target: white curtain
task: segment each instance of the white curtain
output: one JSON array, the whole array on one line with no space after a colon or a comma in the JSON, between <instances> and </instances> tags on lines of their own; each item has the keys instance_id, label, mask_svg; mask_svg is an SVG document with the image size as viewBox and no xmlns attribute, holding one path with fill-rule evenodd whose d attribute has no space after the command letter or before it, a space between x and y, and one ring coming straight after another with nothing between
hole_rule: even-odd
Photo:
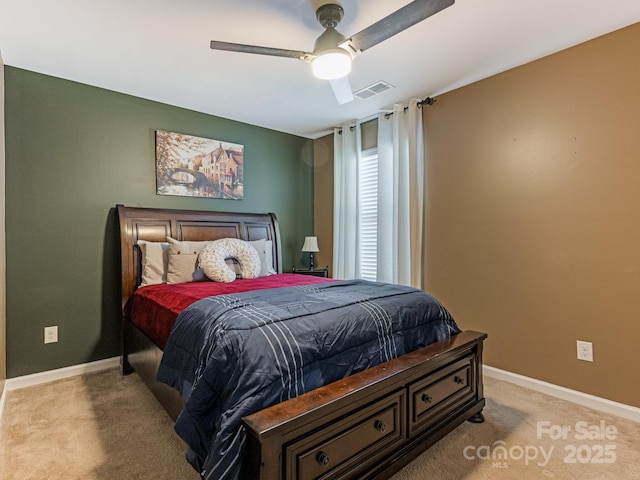
<instances>
[{"instance_id":1,"label":"white curtain","mask_svg":"<svg viewBox=\"0 0 640 480\"><path fill-rule=\"evenodd\" d=\"M334 130L334 234L333 277L339 279L353 279L360 277L359 244L358 169L359 159L361 152L361 136L360 123L345 124Z\"/></svg>"},{"instance_id":2,"label":"white curtain","mask_svg":"<svg viewBox=\"0 0 640 480\"><path fill-rule=\"evenodd\" d=\"M378 227L377 244L378 252L377 281L404 284L423 289L423 244L424 180L424 150L422 114L418 99L412 99L406 107L398 104L394 106L393 114L380 113L378 117Z\"/></svg>"}]
</instances>

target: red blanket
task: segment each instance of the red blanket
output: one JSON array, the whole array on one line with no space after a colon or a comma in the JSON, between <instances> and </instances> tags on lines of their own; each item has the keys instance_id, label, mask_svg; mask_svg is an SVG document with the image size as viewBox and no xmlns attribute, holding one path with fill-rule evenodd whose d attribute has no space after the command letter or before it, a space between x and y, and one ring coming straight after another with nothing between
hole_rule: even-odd
<instances>
[{"instance_id":1,"label":"red blanket","mask_svg":"<svg viewBox=\"0 0 640 480\"><path fill-rule=\"evenodd\" d=\"M163 284L146 286L137 289L127 304L127 313L132 322L148 335L160 348L164 349L175 320L184 308L199 300L210 296L273 288L321 283L334 280L325 278L298 274L280 274L252 279L243 279L228 283L207 282L194 282L178 284Z\"/></svg>"}]
</instances>

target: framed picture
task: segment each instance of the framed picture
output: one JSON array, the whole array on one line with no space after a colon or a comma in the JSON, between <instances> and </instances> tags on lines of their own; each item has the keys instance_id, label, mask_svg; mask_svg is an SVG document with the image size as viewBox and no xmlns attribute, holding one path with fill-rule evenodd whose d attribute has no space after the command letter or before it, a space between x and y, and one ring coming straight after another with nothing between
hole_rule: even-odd
<instances>
[{"instance_id":1,"label":"framed picture","mask_svg":"<svg viewBox=\"0 0 640 480\"><path fill-rule=\"evenodd\" d=\"M244 146L219 140L209 139L183 134L156 130L156 170L157 194L241 200L243 196L243 172Z\"/></svg>"}]
</instances>

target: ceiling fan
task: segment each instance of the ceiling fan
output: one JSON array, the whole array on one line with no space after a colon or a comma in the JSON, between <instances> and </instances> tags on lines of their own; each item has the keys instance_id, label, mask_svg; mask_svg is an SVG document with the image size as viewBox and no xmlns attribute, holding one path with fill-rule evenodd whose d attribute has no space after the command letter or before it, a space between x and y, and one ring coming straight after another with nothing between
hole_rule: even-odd
<instances>
[{"instance_id":1,"label":"ceiling fan","mask_svg":"<svg viewBox=\"0 0 640 480\"><path fill-rule=\"evenodd\" d=\"M300 51L216 41L211 41L210 45L211 49L291 58L296 58L311 64L314 75L319 78L329 80L339 105L353 100L352 90L347 76L351 69L351 61L361 53L448 7L454 4L455 0L415 0L352 36L347 38L335 29L343 17L344 11L341 5L330 3L322 5L316 10L316 19L326 29L317 39L312 52Z\"/></svg>"}]
</instances>

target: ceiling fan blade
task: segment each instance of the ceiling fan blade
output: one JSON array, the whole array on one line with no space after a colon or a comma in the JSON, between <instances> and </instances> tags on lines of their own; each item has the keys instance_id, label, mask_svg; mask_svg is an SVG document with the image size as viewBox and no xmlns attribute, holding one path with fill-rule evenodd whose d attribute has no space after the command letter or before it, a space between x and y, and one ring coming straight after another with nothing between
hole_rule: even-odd
<instances>
[{"instance_id":1,"label":"ceiling fan blade","mask_svg":"<svg viewBox=\"0 0 640 480\"><path fill-rule=\"evenodd\" d=\"M300 59L306 61L314 56L313 54L306 52L267 47L248 45L216 41L210 41L210 49L236 52L256 54Z\"/></svg>"},{"instance_id":2,"label":"ceiling fan blade","mask_svg":"<svg viewBox=\"0 0 640 480\"><path fill-rule=\"evenodd\" d=\"M455 0L415 0L384 18L352 36L345 43L347 47L351 50L353 54L358 54L372 47L454 4Z\"/></svg>"},{"instance_id":3,"label":"ceiling fan blade","mask_svg":"<svg viewBox=\"0 0 640 480\"><path fill-rule=\"evenodd\" d=\"M336 79L330 80L330 84L337 101L339 105L351 102L354 98L350 82L348 76L346 76Z\"/></svg>"}]
</instances>

